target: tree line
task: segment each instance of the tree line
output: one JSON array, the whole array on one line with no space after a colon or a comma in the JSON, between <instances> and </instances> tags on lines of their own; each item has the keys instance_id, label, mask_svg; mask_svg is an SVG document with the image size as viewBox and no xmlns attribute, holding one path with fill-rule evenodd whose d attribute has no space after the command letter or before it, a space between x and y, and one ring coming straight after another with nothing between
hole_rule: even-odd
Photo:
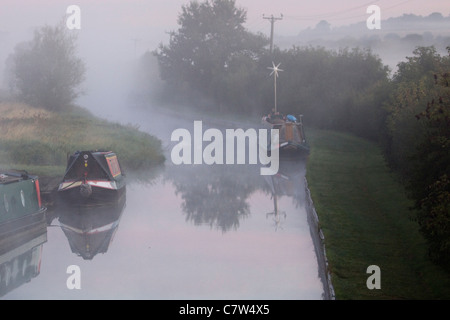
<instances>
[{"instance_id":1,"label":"tree line","mask_svg":"<svg viewBox=\"0 0 450 320\"><path fill-rule=\"evenodd\" d=\"M261 115L273 109L274 99L273 81L267 68L271 66L272 62L281 63L281 68L286 70L277 81L278 96L277 103L281 112L305 115L310 124L326 129L342 129L373 139L377 137L382 125L384 110L372 106L379 106L388 94L389 68L383 65L381 60L369 51L360 49L344 49L336 52L320 47L294 47L288 50L277 49L273 52L267 51L268 39L260 34L252 34L243 27L245 20L245 11L236 7L234 1L213 0L201 3L193 2L184 6L179 18L180 30L171 33L171 39L169 45L161 45L155 52L159 64L161 77L166 83L166 101L190 103L191 105L221 113L233 113L245 115ZM152 56L145 56L146 60Z\"/></svg>"},{"instance_id":2,"label":"tree line","mask_svg":"<svg viewBox=\"0 0 450 320\"><path fill-rule=\"evenodd\" d=\"M413 56L398 64L398 70L390 83L390 95L383 105L387 111L385 134L382 145L387 159L393 169L400 174L414 202L420 229L428 241L430 257L450 269L450 105L450 45L447 56L438 55L434 47L420 47L415 50Z\"/></svg>"},{"instance_id":3,"label":"tree line","mask_svg":"<svg viewBox=\"0 0 450 320\"><path fill-rule=\"evenodd\" d=\"M277 82L278 108L282 113L303 114L307 125L323 129L345 131L379 143L390 166L398 173L415 204L416 218L422 232L429 244L430 257L435 261L450 268L450 93L448 83L450 79L450 46L448 55L440 56L434 47L417 47L407 59L397 65L397 71L393 74L380 58L369 50L355 48L334 51L319 47L294 47L284 50L276 49L272 53L267 49L268 38L260 34L252 34L243 27L246 17L245 10L237 8L234 0L208 0L201 3L194 1L184 6L178 20L179 29L172 32L169 44L160 46L154 53L158 61L161 77L165 82L165 101L189 103L201 110L213 111L219 115L226 113L258 117L269 112L274 106L273 81L267 69L273 62L280 63L283 70Z\"/></svg>"}]
</instances>

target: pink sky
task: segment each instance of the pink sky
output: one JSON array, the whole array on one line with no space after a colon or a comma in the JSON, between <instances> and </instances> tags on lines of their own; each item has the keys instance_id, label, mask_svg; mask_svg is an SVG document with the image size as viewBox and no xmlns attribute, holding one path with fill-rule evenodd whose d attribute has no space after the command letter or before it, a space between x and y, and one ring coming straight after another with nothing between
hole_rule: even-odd
<instances>
[{"instance_id":1,"label":"pink sky","mask_svg":"<svg viewBox=\"0 0 450 320\"><path fill-rule=\"evenodd\" d=\"M141 27L154 28L158 30L173 30L177 28L176 20L182 5L190 2L190 0L47 0L32 1L27 0L2 0L0 6L0 30L6 30L45 23L52 23L65 15L65 9L72 4L79 5L82 11L82 18L94 20L107 24L111 27ZM237 6L245 8L248 14L247 26L254 31L269 31L269 23L261 18L263 14L284 15L284 20L277 25L277 32L283 35L294 35L305 28L314 26L321 20L328 20L333 27L354 22L367 20L368 15L365 11L369 5L374 4L380 6L383 19L408 13L420 15L428 15L434 12L440 12L445 16L450 15L450 4L448 0L430 0L426 1L418 0L348 0L344 1L326 0L309 1L301 0L236 0Z\"/></svg>"},{"instance_id":2,"label":"pink sky","mask_svg":"<svg viewBox=\"0 0 450 320\"><path fill-rule=\"evenodd\" d=\"M90 55L101 50L108 52L114 50L116 56L131 58L146 51L156 49L160 43L167 43L169 38L168 32L178 30L177 19L183 5L188 4L191 0L0 0L0 64L10 54L17 43L30 40L34 28L47 24L53 25L68 17L66 10L69 5L77 4L81 10L80 46L83 55ZM270 22L263 19L263 15L284 15L283 20L276 23L275 34L283 36L294 36L304 29L315 26L322 20L327 20L333 27L366 21L369 16L366 12L368 5L375 4L381 8L381 19L400 16L406 13L426 16L434 12L439 12L446 16L450 15L450 0L348 0L344 1L326 0L307 1L303 0L236 0L237 6L247 10L247 28L251 31L270 35Z\"/></svg>"}]
</instances>

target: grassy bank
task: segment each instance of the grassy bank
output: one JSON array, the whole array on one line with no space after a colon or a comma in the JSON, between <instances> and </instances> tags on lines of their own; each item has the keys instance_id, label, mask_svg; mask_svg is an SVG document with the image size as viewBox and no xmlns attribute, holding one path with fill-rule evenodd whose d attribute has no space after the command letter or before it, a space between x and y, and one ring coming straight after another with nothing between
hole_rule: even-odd
<instances>
[{"instance_id":1,"label":"grassy bank","mask_svg":"<svg viewBox=\"0 0 450 320\"><path fill-rule=\"evenodd\" d=\"M417 224L411 219L414 215L409 209L411 202L407 199L404 188L399 184L386 166L380 151L376 145L354 136L332 132L316 130L308 130L309 142L312 148L307 167L307 179L325 238L325 243L333 284L337 299L450 299L450 275L431 263L427 258L425 242L418 230ZM381 290L369 290L365 284L369 276L366 272L369 265L378 265L381 270Z\"/></svg>"},{"instance_id":2,"label":"grassy bank","mask_svg":"<svg viewBox=\"0 0 450 320\"><path fill-rule=\"evenodd\" d=\"M0 104L0 168L9 168L22 169L43 176L62 176L66 165L67 154L79 150L88 150L107 149L116 152L125 170L139 170L151 167L164 161L162 153L161 142L151 135L141 132L136 127L111 123L93 116L85 110L75 107L70 112L60 113L54 113L41 109L32 108L26 105L14 103Z\"/></svg>"}]
</instances>

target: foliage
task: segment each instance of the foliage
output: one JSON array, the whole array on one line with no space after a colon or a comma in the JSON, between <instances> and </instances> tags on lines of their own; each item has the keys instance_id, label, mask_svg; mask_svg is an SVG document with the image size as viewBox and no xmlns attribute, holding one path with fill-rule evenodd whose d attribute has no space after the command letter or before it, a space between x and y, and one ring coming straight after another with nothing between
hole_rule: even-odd
<instances>
[{"instance_id":1,"label":"foliage","mask_svg":"<svg viewBox=\"0 0 450 320\"><path fill-rule=\"evenodd\" d=\"M261 52L263 47L267 44L267 39L260 35L255 35L247 31L243 25L246 20L246 11L235 7L235 0L208 0L201 3L194 1L182 7L182 12L177 20L180 27L177 32L172 32L169 46L161 45L155 52L159 62L162 77L171 87L171 92L178 90L192 101L199 101L198 94L203 98L213 99L218 107L230 102L230 89L239 96L245 95L245 88L237 89L235 81L248 83L247 62L254 60Z\"/></svg>"},{"instance_id":2,"label":"foliage","mask_svg":"<svg viewBox=\"0 0 450 320\"><path fill-rule=\"evenodd\" d=\"M77 89L84 79L85 70L85 66L82 60L76 56L76 38L62 23L54 27L50 26L44 26L35 30L34 37L31 41L17 45L14 52L8 59L8 65L10 81L10 87L13 92L18 95L19 99L26 103L36 107L42 107L49 110L56 111L60 111L65 109L80 95L80 91Z\"/></svg>"},{"instance_id":3,"label":"foliage","mask_svg":"<svg viewBox=\"0 0 450 320\"><path fill-rule=\"evenodd\" d=\"M301 48L296 47L280 53L275 58L279 61L283 61L282 66L288 71L281 75L279 81L279 100L280 110L285 113L303 114L308 123L320 128L340 130L354 133L360 136L376 140L384 122L384 113L382 109L383 98L387 95L388 75L389 69L382 64L381 60L370 52L357 49L345 49L338 52L329 51L323 48Z\"/></svg>"},{"instance_id":4,"label":"foliage","mask_svg":"<svg viewBox=\"0 0 450 320\"><path fill-rule=\"evenodd\" d=\"M418 220L420 225L421 230L429 244L429 255L432 260L443 266L447 269L450 269L450 232L448 231L450 228L450 183L448 174L444 174L426 189L427 193L425 197L418 202L420 209L418 216Z\"/></svg>"},{"instance_id":5,"label":"foliage","mask_svg":"<svg viewBox=\"0 0 450 320\"><path fill-rule=\"evenodd\" d=\"M179 18L180 30L172 33L169 46L161 46L155 53L158 59L162 79L166 82L171 99L176 91L184 103L190 102L199 108L205 108L204 98L209 109L223 113L231 113L258 116L268 113L273 107L274 101L273 81L267 69L274 62L281 63L281 67L287 71L281 74L278 80L278 105L282 113L303 114L310 125L322 128L344 130L352 132L364 137L376 140L384 125L386 112L382 107L383 102L388 95L388 79L389 69L383 65L380 59L369 51L343 49L337 53L323 48L297 47L282 51L276 48L273 54L265 48L267 41L264 37L249 33L243 26L245 19L245 10L235 8L235 1L222 1L216 0L199 3L194 1L184 7Z\"/></svg>"},{"instance_id":6,"label":"foliage","mask_svg":"<svg viewBox=\"0 0 450 320\"><path fill-rule=\"evenodd\" d=\"M430 254L433 259L450 269L450 152L450 90L449 85L450 55L447 59L443 59L443 67L441 75L435 75L436 92L438 95L428 103L426 110L416 116L423 125L425 129L424 135L418 147L413 155L414 168L410 180L410 187L412 195L416 202L416 206L419 210L418 221L425 236L430 242Z\"/></svg>"},{"instance_id":7,"label":"foliage","mask_svg":"<svg viewBox=\"0 0 450 320\"><path fill-rule=\"evenodd\" d=\"M414 57L408 57L406 62L402 62L398 64L398 70L395 75L391 84L393 89L390 97L386 102L386 109L388 113L387 122L387 135L388 139L385 143L385 148L388 159L392 166L398 170L405 178L409 175L412 168L409 160L413 151L423 136L425 129L421 123L416 121L415 116L423 110L423 106L435 96L434 79L434 74L441 62L442 58L436 52L435 47L418 47L414 52Z\"/></svg>"},{"instance_id":8,"label":"foliage","mask_svg":"<svg viewBox=\"0 0 450 320\"><path fill-rule=\"evenodd\" d=\"M417 220L423 233L429 244L429 253L433 260L450 268L450 213L449 196L450 186L448 179L450 172L450 95L449 83L450 55L443 57L437 54L434 47L418 47L414 52L414 56L399 64L398 71L393 80L394 89L388 104L388 131L389 143L384 147L387 158L395 169L399 172L407 185L408 189L418 211Z\"/></svg>"}]
</instances>

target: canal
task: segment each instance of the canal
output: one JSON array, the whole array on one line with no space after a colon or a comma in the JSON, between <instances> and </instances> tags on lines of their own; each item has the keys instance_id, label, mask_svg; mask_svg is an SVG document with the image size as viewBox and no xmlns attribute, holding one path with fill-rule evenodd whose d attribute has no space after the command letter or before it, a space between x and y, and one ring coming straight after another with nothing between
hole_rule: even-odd
<instances>
[{"instance_id":1,"label":"canal","mask_svg":"<svg viewBox=\"0 0 450 320\"><path fill-rule=\"evenodd\" d=\"M177 128L192 128L192 121L154 113L150 116L142 110L126 116L119 114L108 115L108 119L138 124L142 130L158 136L164 143L168 158L164 167L128 176L126 202L119 206L107 208L93 208L86 212L76 212L59 206L50 211L45 239L40 242L25 244L23 248L33 247L33 252L27 254L37 261L36 272L25 281L3 288L2 299L253 299L296 300L323 299L327 297L323 271L319 263L320 247L315 239L316 229L308 212L305 199L305 162L297 160L281 161L278 174L274 176L261 176L258 165L173 165L170 158L170 133ZM15 278L20 278L20 263L12 260L9 273L15 273Z\"/></svg>"}]
</instances>

